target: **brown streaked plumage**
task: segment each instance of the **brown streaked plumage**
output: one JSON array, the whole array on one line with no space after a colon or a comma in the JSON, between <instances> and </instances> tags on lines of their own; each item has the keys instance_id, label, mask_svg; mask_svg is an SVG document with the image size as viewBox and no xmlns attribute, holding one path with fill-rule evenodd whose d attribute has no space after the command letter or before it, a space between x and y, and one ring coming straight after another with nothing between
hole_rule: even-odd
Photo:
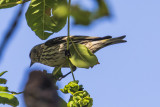
<instances>
[{"instance_id":1,"label":"brown streaked plumage","mask_svg":"<svg viewBox=\"0 0 160 107\"><path fill-rule=\"evenodd\" d=\"M44 64L52 67L56 67L62 65L63 63L63 67L68 67L68 65L64 64L65 63L66 59L65 55L65 51L67 46L66 42L67 38L67 36L61 36L63 37L59 37L51 39L44 43L37 45L33 47L30 53L31 63L31 65L36 62ZM84 45L89 49L90 49L92 53L94 53L100 49L109 45L120 43L126 42L126 40L122 40L126 37L124 36L113 38L111 36L99 37L81 36L70 36L73 42L75 43L79 43ZM70 44L71 46L71 43Z\"/></svg>"}]
</instances>

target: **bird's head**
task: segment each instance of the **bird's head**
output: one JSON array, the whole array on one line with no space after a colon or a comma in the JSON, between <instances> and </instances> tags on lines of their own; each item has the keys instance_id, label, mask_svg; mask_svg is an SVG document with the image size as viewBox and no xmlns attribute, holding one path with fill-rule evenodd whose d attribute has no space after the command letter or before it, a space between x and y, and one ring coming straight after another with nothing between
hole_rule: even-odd
<instances>
[{"instance_id":1,"label":"bird's head","mask_svg":"<svg viewBox=\"0 0 160 107\"><path fill-rule=\"evenodd\" d=\"M35 46L31 49L29 57L30 57L31 61L30 68L35 62L39 62L40 61L40 57L42 53L43 49L41 46L42 45L37 45Z\"/></svg>"}]
</instances>

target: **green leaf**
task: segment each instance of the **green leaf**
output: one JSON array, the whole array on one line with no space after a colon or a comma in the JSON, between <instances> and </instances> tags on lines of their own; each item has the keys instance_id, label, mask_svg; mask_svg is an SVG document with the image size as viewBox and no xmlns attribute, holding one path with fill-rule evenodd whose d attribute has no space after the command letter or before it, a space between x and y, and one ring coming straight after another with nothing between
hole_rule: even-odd
<instances>
[{"instance_id":1,"label":"green leaf","mask_svg":"<svg viewBox=\"0 0 160 107\"><path fill-rule=\"evenodd\" d=\"M51 35L56 32L60 31L65 25L66 24L67 14L64 15L63 13L65 12L62 10L66 10L67 6L67 0L36 0L32 0L28 9L26 13L26 16L27 22L30 28L35 32L38 37L42 39L46 39ZM58 15L62 13L63 15Z\"/></svg>"},{"instance_id":2,"label":"green leaf","mask_svg":"<svg viewBox=\"0 0 160 107\"><path fill-rule=\"evenodd\" d=\"M4 71L0 73L0 77L7 72L9 71Z\"/></svg>"},{"instance_id":3,"label":"green leaf","mask_svg":"<svg viewBox=\"0 0 160 107\"><path fill-rule=\"evenodd\" d=\"M22 0L0 0L0 9L5 8L9 8L17 5L22 3Z\"/></svg>"},{"instance_id":4,"label":"green leaf","mask_svg":"<svg viewBox=\"0 0 160 107\"><path fill-rule=\"evenodd\" d=\"M57 80L64 75L62 73L61 71L61 67L63 66L58 66L60 67L55 67L52 73L55 79Z\"/></svg>"},{"instance_id":5,"label":"green leaf","mask_svg":"<svg viewBox=\"0 0 160 107\"><path fill-rule=\"evenodd\" d=\"M7 80L3 78L0 78L0 84L6 84Z\"/></svg>"},{"instance_id":6,"label":"green leaf","mask_svg":"<svg viewBox=\"0 0 160 107\"><path fill-rule=\"evenodd\" d=\"M18 106L19 104L18 100L17 99L14 95L6 93L0 93L0 103L3 104L7 104L13 106Z\"/></svg>"},{"instance_id":7,"label":"green leaf","mask_svg":"<svg viewBox=\"0 0 160 107\"><path fill-rule=\"evenodd\" d=\"M104 16L110 16L110 13L108 7L105 2L104 0L96 0L98 4L99 8L98 9L95 13L94 15L94 19L97 19Z\"/></svg>"},{"instance_id":8,"label":"green leaf","mask_svg":"<svg viewBox=\"0 0 160 107\"><path fill-rule=\"evenodd\" d=\"M103 0L96 0L97 4L98 4L98 8L96 10L90 11L84 10L80 8L82 6L76 5L72 5L71 8L71 15L74 19L75 24L87 25L91 24L91 22L99 18L106 16L110 16L110 13L107 5L105 1Z\"/></svg>"},{"instance_id":9,"label":"green leaf","mask_svg":"<svg viewBox=\"0 0 160 107\"><path fill-rule=\"evenodd\" d=\"M75 6L71 6L71 15L74 19L75 24L78 24L87 25L91 23L91 12L83 10L77 5L73 5Z\"/></svg>"},{"instance_id":10,"label":"green leaf","mask_svg":"<svg viewBox=\"0 0 160 107\"><path fill-rule=\"evenodd\" d=\"M54 75L55 75L60 72L61 72L61 67L63 66L58 66L60 67L55 67L52 73Z\"/></svg>"},{"instance_id":11,"label":"green leaf","mask_svg":"<svg viewBox=\"0 0 160 107\"><path fill-rule=\"evenodd\" d=\"M72 43L72 46L71 44L70 49L71 57L69 58L72 64L77 67L82 68L87 68L92 67L97 64L98 64L98 60L96 56L84 45L80 44L76 44Z\"/></svg>"},{"instance_id":12,"label":"green leaf","mask_svg":"<svg viewBox=\"0 0 160 107\"><path fill-rule=\"evenodd\" d=\"M6 87L0 86L0 91L3 92L8 92L8 87Z\"/></svg>"}]
</instances>

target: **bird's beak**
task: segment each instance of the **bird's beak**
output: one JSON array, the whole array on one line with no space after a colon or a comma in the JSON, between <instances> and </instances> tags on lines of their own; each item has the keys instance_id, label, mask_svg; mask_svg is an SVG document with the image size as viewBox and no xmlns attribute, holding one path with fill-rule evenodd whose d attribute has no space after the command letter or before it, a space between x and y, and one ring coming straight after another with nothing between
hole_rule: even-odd
<instances>
[{"instance_id":1,"label":"bird's beak","mask_svg":"<svg viewBox=\"0 0 160 107\"><path fill-rule=\"evenodd\" d=\"M34 63L35 62L31 61L30 66L31 67Z\"/></svg>"}]
</instances>

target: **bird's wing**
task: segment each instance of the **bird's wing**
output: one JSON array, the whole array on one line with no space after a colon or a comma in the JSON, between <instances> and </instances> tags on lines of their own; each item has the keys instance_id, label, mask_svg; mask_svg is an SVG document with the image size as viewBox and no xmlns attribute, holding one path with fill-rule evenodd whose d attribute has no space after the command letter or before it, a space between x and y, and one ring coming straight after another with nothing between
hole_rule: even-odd
<instances>
[{"instance_id":1,"label":"bird's wing","mask_svg":"<svg viewBox=\"0 0 160 107\"><path fill-rule=\"evenodd\" d=\"M71 36L71 37L73 41L76 40L74 41L79 40L83 40L81 41L85 40L89 40L93 41L105 39L109 39L113 37L110 36L100 37L86 36Z\"/></svg>"},{"instance_id":2,"label":"bird's wing","mask_svg":"<svg viewBox=\"0 0 160 107\"><path fill-rule=\"evenodd\" d=\"M60 36L62 37L57 37L49 40L45 42L45 45L48 46L52 46L56 44L59 44L67 41L65 40L66 36Z\"/></svg>"},{"instance_id":3,"label":"bird's wing","mask_svg":"<svg viewBox=\"0 0 160 107\"><path fill-rule=\"evenodd\" d=\"M95 41L104 39L108 39L113 38L111 36L99 37L87 36L83 36L77 35L79 36L70 36L70 37L74 43L74 41L83 41L88 40ZM56 44L60 44L66 42L67 40L67 36L60 36L62 37L57 37L49 40L45 42L45 45L48 46L52 46Z\"/></svg>"}]
</instances>

